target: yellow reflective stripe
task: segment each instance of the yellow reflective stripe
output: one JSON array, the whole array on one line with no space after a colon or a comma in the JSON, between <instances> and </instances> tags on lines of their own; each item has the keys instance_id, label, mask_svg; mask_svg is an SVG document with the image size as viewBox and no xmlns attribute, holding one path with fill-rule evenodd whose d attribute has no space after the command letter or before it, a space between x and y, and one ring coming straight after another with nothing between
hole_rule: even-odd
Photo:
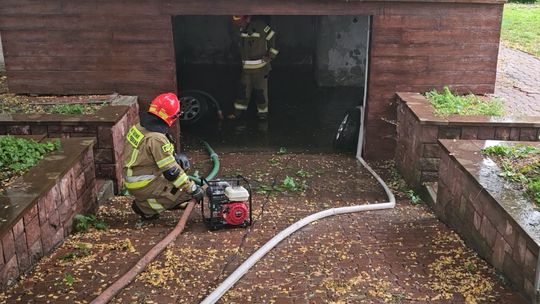
<instances>
[{"instance_id":1,"label":"yellow reflective stripe","mask_svg":"<svg viewBox=\"0 0 540 304\"><path fill-rule=\"evenodd\" d=\"M154 180L152 179L147 179L149 180L144 180L132 182L123 181L127 189L130 190L138 189L142 188L146 186L151 182Z\"/></svg>"},{"instance_id":2,"label":"yellow reflective stripe","mask_svg":"<svg viewBox=\"0 0 540 304\"><path fill-rule=\"evenodd\" d=\"M186 173L182 173L173 183L173 185L177 188L178 188L188 180L188 177Z\"/></svg>"},{"instance_id":3,"label":"yellow reflective stripe","mask_svg":"<svg viewBox=\"0 0 540 304\"><path fill-rule=\"evenodd\" d=\"M256 32L250 34L248 33L240 33L240 37L243 38L257 38L261 37L260 33Z\"/></svg>"},{"instance_id":4,"label":"yellow reflective stripe","mask_svg":"<svg viewBox=\"0 0 540 304\"><path fill-rule=\"evenodd\" d=\"M256 69L264 67L267 63L268 62L263 62L259 64L244 64L243 67L245 69Z\"/></svg>"},{"instance_id":5,"label":"yellow reflective stripe","mask_svg":"<svg viewBox=\"0 0 540 304\"><path fill-rule=\"evenodd\" d=\"M152 199L147 199L147 201L150 207L154 210L158 212L158 213L165 210L165 208L161 204L156 201L158 200Z\"/></svg>"},{"instance_id":6,"label":"yellow reflective stripe","mask_svg":"<svg viewBox=\"0 0 540 304\"><path fill-rule=\"evenodd\" d=\"M275 31L272 30L266 37L267 42L268 41L272 39L275 34Z\"/></svg>"},{"instance_id":7,"label":"yellow reflective stripe","mask_svg":"<svg viewBox=\"0 0 540 304\"><path fill-rule=\"evenodd\" d=\"M235 102L234 104L234 108L238 110L247 110L248 106L243 104L239 102Z\"/></svg>"},{"instance_id":8,"label":"yellow reflective stripe","mask_svg":"<svg viewBox=\"0 0 540 304\"><path fill-rule=\"evenodd\" d=\"M139 149L134 149L132 152L130 160L126 165L126 167L131 167L133 165L136 160L138 156L139 151L137 150Z\"/></svg>"},{"instance_id":9,"label":"yellow reflective stripe","mask_svg":"<svg viewBox=\"0 0 540 304\"><path fill-rule=\"evenodd\" d=\"M265 108L259 109L258 108L258 113L268 113L268 107Z\"/></svg>"},{"instance_id":10,"label":"yellow reflective stripe","mask_svg":"<svg viewBox=\"0 0 540 304\"><path fill-rule=\"evenodd\" d=\"M127 138L127 141L135 148L137 148L141 141L144 137L144 134L138 130L135 126L132 126L129 131L126 138Z\"/></svg>"},{"instance_id":11,"label":"yellow reflective stripe","mask_svg":"<svg viewBox=\"0 0 540 304\"><path fill-rule=\"evenodd\" d=\"M139 149L134 149L132 152L130 160L126 163L127 171L127 176L132 176L132 172L133 173L131 168L132 166L135 162L138 156L139 151L137 150Z\"/></svg>"},{"instance_id":12,"label":"yellow reflective stripe","mask_svg":"<svg viewBox=\"0 0 540 304\"><path fill-rule=\"evenodd\" d=\"M273 54L273 55L277 55L279 52L277 49L271 48L270 47L269 52Z\"/></svg>"},{"instance_id":13,"label":"yellow reflective stripe","mask_svg":"<svg viewBox=\"0 0 540 304\"><path fill-rule=\"evenodd\" d=\"M264 32L267 33L268 33L269 30L270 32L270 28L271 27L267 26L264 28Z\"/></svg>"},{"instance_id":14,"label":"yellow reflective stripe","mask_svg":"<svg viewBox=\"0 0 540 304\"><path fill-rule=\"evenodd\" d=\"M166 119L170 118L169 117L165 110L163 109L162 109L157 113L158 115L158 116L165 120Z\"/></svg>"},{"instance_id":15,"label":"yellow reflective stripe","mask_svg":"<svg viewBox=\"0 0 540 304\"><path fill-rule=\"evenodd\" d=\"M173 153L174 151L174 145L171 143L167 143L162 146L162 150L166 153Z\"/></svg>"},{"instance_id":16,"label":"yellow reflective stripe","mask_svg":"<svg viewBox=\"0 0 540 304\"><path fill-rule=\"evenodd\" d=\"M170 164L171 163L175 162L175 158L171 155L162 159L156 163L158 167L160 169Z\"/></svg>"}]
</instances>

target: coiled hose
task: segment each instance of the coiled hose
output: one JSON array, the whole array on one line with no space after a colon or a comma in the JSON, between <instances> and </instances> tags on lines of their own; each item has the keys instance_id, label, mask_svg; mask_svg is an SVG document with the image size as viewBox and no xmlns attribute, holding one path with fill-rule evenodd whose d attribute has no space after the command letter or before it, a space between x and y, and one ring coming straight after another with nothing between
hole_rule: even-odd
<instances>
[{"instance_id":1,"label":"coiled hose","mask_svg":"<svg viewBox=\"0 0 540 304\"><path fill-rule=\"evenodd\" d=\"M147 252L135 265L91 302L93 304L102 304L107 303L125 287L130 284L135 277L142 272L147 265L152 261L171 243L172 243L183 230L191 212L197 203L196 201L192 199L184 211L181 218L173 230L162 240ZM213 163L213 167L209 174L207 175L206 180L212 180L217 174L219 170L220 164L218 156L208 143L204 141L202 141ZM198 184L201 184L201 181L198 177L190 176L191 179Z\"/></svg>"}]
</instances>

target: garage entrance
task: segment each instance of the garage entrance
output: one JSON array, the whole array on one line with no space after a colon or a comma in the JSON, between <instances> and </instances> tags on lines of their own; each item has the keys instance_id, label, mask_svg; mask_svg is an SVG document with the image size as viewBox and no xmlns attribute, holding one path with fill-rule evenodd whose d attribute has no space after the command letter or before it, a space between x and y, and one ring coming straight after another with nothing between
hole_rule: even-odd
<instances>
[{"instance_id":1,"label":"garage entrance","mask_svg":"<svg viewBox=\"0 0 540 304\"><path fill-rule=\"evenodd\" d=\"M237 150L286 147L290 149L316 151L331 151L335 132L348 109L363 105L365 96L370 16L290 16L276 15L272 16L256 16L265 20L276 33L276 46L280 53L273 62L269 78L269 118L265 121L256 120L256 103L250 102L246 118L232 121L225 119L219 124L210 103L208 114L195 123L184 122L182 126L183 143L188 143L195 137L204 138L220 149L233 148ZM174 16L173 27L179 94L188 90L201 90L214 96L225 115L233 111L233 102L237 98L241 68L239 48L239 29L231 23L231 16Z\"/></svg>"}]
</instances>

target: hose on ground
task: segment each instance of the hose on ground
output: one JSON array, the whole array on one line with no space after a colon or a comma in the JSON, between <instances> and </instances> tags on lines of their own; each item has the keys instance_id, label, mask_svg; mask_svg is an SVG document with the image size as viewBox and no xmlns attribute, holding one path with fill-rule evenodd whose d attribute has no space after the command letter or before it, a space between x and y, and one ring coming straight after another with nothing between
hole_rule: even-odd
<instances>
[{"instance_id":1,"label":"hose on ground","mask_svg":"<svg viewBox=\"0 0 540 304\"><path fill-rule=\"evenodd\" d=\"M171 243L181 234L194 207L198 203L194 200L191 200L182 215L179 221L173 230L162 240L152 248L127 272L110 286L91 302L91 304L102 304L107 303L125 287L130 284L137 275L141 273L148 264L152 261ZM210 173L207 175L206 180L212 180L218 173L220 164L218 156L207 142L203 141L204 144L208 152L213 163L213 167ZM202 182L199 178L189 176L192 180L199 184Z\"/></svg>"},{"instance_id":2,"label":"hose on ground","mask_svg":"<svg viewBox=\"0 0 540 304\"><path fill-rule=\"evenodd\" d=\"M162 240L151 249L127 272L110 286L91 302L91 304L102 304L107 303L126 286L130 284L135 277L143 271L147 264L148 264L157 256L172 242L176 239L176 238L183 230L191 212L196 204L196 200L191 200L184 211L180 220L172 231Z\"/></svg>"},{"instance_id":3,"label":"hose on ground","mask_svg":"<svg viewBox=\"0 0 540 304\"><path fill-rule=\"evenodd\" d=\"M216 176L219 171L220 166L220 162L218 156L212 148L206 141L202 140L201 140L207 151L213 164L213 166L210 172L205 179L207 180L211 180ZM190 175L189 178L199 185L202 185L202 181L199 177L193 176Z\"/></svg>"},{"instance_id":4,"label":"hose on ground","mask_svg":"<svg viewBox=\"0 0 540 304\"><path fill-rule=\"evenodd\" d=\"M360 205L327 209L310 215L294 223L279 233L266 243L253 254L243 263L229 276L210 294L200 304L212 304L217 302L241 277L265 255L284 239L303 227L313 222L329 216L348 213L373 210L378 210L394 208L396 202L393 193L375 171L360 157L358 159L360 162L382 186L388 197L388 202L365 205Z\"/></svg>"}]
</instances>

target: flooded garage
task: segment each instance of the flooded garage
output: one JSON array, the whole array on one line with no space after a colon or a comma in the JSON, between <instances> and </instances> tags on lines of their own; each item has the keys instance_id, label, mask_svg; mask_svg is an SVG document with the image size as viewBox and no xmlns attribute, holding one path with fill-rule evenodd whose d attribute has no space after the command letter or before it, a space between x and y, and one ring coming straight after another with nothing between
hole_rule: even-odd
<instances>
[{"instance_id":1,"label":"flooded garage","mask_svg":"<svg viewBox=\"0 0 540 304\"><path fill-rule=\"evenodd\" d=\"M204 117L183 120L182 134L188 142L190 137L201 137L220 148L253 149L286 147L292 149L315 151L331 151L336 131L346 111L363 104L365 88L370 16L254 16L266 22L275 34L275 47L280 52L271 63L271 71L268 77L268 88L269 114L266 120L257 119L257 107L252 97L245 115L239 119L219 121L216 117L216 107L212 101L191 90L200 90L213 96L226 117L234 111L233 105L239 94L242 67L239 46L241 38L239 28L231 22L231 16L175 16L173 22L178 86L180 95L185 92L201 100L200 111L208 110ZM189 110L189 101L184 103L184 111Z\"/></svg>"}]
</instances>

